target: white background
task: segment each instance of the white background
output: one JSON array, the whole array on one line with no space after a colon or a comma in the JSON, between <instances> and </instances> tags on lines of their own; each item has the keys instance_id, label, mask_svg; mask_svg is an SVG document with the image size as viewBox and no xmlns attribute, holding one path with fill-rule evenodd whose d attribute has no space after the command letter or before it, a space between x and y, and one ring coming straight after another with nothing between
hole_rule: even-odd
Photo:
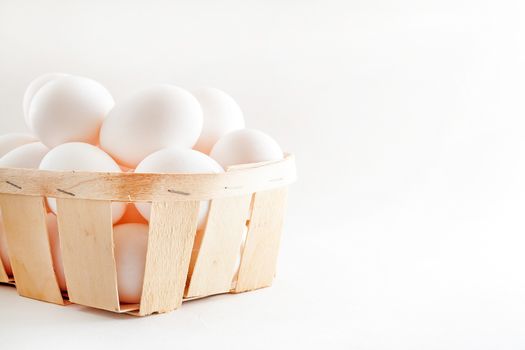
<instances>
[{"instance_id":1,"label":"white background","mask_svg":"<svg viewBox=\"0 0 525 350\"><path fill-rule=\"evenodd\" d=\"M268 349L272 348L387 349L524 349L525 345L525 110L525 5L522 1L428 0L269 1L237 0L215 1L38 1L0 0L0 131L24 131L21 104L25 86L37 75L56 70L99 79L118 99L149 83L171 82L190 89L207 84L224 89L237 99L245 113L248 125L268 132L297 157L299 180L291 189L289 213L282 247L278 277L273 288L236 296L226 295L188 303L174 313L139 319L75 306L60 307L18 297L13 288L0 287L0 348L153 348Z\"/></svg>"}]
</instances>

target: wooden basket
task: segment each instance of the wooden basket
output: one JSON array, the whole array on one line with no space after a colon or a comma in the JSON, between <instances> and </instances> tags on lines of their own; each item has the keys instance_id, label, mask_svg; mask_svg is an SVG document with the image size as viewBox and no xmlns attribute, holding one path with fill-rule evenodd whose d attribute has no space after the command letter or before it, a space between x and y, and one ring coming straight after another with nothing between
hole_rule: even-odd
<instances>
[{"instance_id":1,"label":"wooden basket","mask_svg":"<svg viewBox=\"0 0 525 350\"><path fill-rule=\"evenodd\" d=\"M287 155L282 161L235 166L220 174L145 174L121 173L62 172L22 169L0 169L0 205L15 283L20 295L57 304L74 303L120 313L130 313L141 316L171 311L179 307L182 301L222 293L237 293L270 286L275 273L277 255L286 202L287 185L295 181L295 166L293 156ZM132 202L148 201L152 203L143 289L140 304L119 304L112 232L111 201ZM65 276L68 289L67 296L61 293L54 272L45 218L46 214L45 197L57 198L59 231ZM207 223L202 233L196 234L198 209L200 200L211 200ZM3 267L0 262L0 282L11 283ZM238 271L234 271L240 253L242 257ZM243 245L243 232L247 229L248 233Z\"/></svg>"}]
</instances>

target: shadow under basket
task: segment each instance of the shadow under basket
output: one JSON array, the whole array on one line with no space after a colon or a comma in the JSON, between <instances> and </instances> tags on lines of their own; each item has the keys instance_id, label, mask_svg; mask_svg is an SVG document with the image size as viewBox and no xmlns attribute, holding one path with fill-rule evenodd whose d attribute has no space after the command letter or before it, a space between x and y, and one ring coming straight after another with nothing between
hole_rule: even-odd
<instances>
[{"instance_id":1,"label":"shadow under basket","mask_svg":"<svg viewBox=\"0 0 525 350\"><path fill-rule=\"evenodd\" d=\"M18 293L22 296L62 305L73 303L120 313L129 313L141 316L172 311L180 306L183 301L224 293L238 293L270 286L274 277L286 203L287 186L296 179L294 157L287 154L281 161L235 166L220 174L153 174L46 171L27 169L0 169L0 206L13 274L10 278L0 262L0 283L15 283ZM152 202L142 296L139 304L121 304L119 300L114 250L111 205L112 201L125 202ZM66 296L61 292L55 276L46 225L45 197L57 198L57 218L65 276L68 289ZM197 233L199 202L210 199L210 208L205 228Z\"/></svg>"}]
</instances>

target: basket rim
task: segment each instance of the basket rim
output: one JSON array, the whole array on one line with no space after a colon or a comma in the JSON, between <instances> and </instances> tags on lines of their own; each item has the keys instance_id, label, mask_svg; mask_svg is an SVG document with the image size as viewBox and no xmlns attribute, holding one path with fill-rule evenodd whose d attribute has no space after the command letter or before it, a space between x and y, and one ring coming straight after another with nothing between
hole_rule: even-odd
<instances>
[{"instance_id":1,"label":"basket rim","mask_svg":"<svg viewBox=\"0 0 525 350\"><path fill-rule=\"evenodd\" d=\"M180 201L203 200L247 194L287 186L296 180L295 158L292 154L286 153L283 159L276 161L246 164L230 167L223 173L206 174L168 173L96 172L74 171L54 171L34 169L0 168L0 195L21 195L60 198L120 201L126 202L145 201L167 201L171 200Z\"/></svg>"}]
</instances>

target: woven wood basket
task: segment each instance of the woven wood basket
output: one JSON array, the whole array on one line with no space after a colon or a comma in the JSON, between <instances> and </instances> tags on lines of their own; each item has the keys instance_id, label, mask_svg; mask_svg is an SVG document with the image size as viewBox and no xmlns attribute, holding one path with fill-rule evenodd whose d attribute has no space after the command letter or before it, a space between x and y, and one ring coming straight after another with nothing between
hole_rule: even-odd
<instances>
[{"instance_id":1,"label":"woven wood basket","mask_svg":"<svg viewBox=\"0 0 525 350\"><path fill-rule=\"evenodd\" d=\"M0 283L14 284L21 296L58 304L74 303L119 313L129 313L140 316L171 311L178 308L183 301L223 293L238 293L270 286L275 274L277 257L286 203L287 185L296 180L294 157L287 154L282 161L235 166L220 174L158 174L62 172L21 169L0 169L0 205L14 278L9 278L0 262ZM113 244L113 232L111 208L111 201L130 202L152 202L143 289L140 304L121 304L119 300ZM68 287L67 294L61 293L54 272L45 218L46 214L45 197L57 198L58 224L66 283ZM205 229L197 233L197 219L200 200L212 200ZM234 271L240 255L241 259L239 270ZM247 230L246 240L243 244L243 233Z\"/></svg>"}]
</instances>

